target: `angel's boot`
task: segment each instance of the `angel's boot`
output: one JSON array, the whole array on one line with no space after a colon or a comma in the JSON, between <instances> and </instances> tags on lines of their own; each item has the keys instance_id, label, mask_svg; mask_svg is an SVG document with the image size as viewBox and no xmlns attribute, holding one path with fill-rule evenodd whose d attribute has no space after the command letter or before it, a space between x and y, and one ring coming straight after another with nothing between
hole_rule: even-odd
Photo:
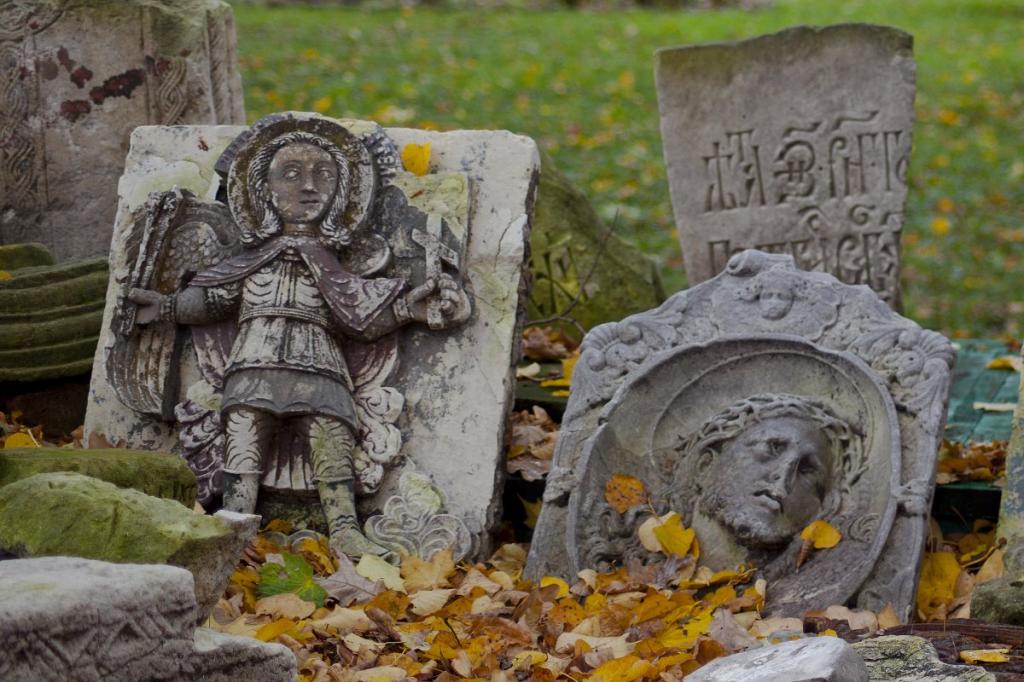
<instances>
[{"instance_id":1,"label":"angel's boot","mask_svg":"<svg viewBox=\"0 0 1024 682\"><path fill-rule=\"evenodd\" d=\"M389 553L387 549L371 541L360 531L355 506L353 455L355 440L349 427L339 420L325 416L315 416L308 419L308 435L310 455L317 487L329 530L330 545L338 555L345 554L355 559L365 554L384 556Z\"/></svg>"},{"instance_id":2,"label":"angel's boot","mask_svg":"<svg viewBox=\"0 0 1024 682\"><path fill-rule=\"evenodd\" d=\"M388 550L368 539L359 529L355 508L355 497L353 480L334 482L318 482L320 498L329 527L329 544L338 555L344 553L355 560L365 554L371 554L381 556L388 554Z\"/></svg>"},{"instance_id":3,"label":"angel's boot","mask_svg":"<svg viewBox=\"0 0 1024 682\"><path fill-rule=\"evenodd\" d=\"M260 474L237 474L224 472L222 475L224 488L223 507L226 510L240 513L251 514L255 512L259 487Z\"/></svg>"}]
</instances>

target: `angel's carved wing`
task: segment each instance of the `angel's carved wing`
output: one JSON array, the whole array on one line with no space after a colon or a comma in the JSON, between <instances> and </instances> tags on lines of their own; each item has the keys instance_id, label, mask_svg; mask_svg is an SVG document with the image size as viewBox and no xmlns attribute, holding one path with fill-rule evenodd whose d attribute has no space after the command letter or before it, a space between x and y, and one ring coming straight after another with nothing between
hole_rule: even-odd
<instances>
[{"instance_id":1,"label":"angel's carved wing","mask_svg":"<svg viewBox=\"0 0 1024 682\"><path fill-rule=\"evenodd\" d=\"M218 263L240 249L237 231L227 206L219 203L203 202L187 190L175 189L151 194L145 207L134 223L126 242L130 270L122 285L122 291L113 316L114 343L108 352L108 378L120 400L136 411L172 421L180 387L180 357L188 332L171 322L154 322L144 327L136 325L136 305L126 298L132 288L149 289L164 294L171 294L182 288L193 275Z\"/></svg>"}]
</instances>

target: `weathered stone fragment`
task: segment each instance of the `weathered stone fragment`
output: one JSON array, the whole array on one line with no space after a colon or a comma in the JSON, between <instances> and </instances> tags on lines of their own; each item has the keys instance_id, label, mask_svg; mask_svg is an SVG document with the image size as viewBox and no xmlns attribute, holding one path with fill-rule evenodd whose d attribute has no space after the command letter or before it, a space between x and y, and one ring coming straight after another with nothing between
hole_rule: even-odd
<instances>
[{"instance_id":1,"label":"weathered stone fragment","mask_svg":"<svg viewBox=\"0 0 1024 682\"><path fill-rule=\"evenodd\" d=\"M983 583L976 586L971 601L971 617L985 622L1024 626L1024 578L1018 564L1011 564L1008 568L1012 573Z\"/></svg>"},{"instance_id":2,"label":"weathered stone fragment","mask_svg":"<svg viewBox=\"0 0 1024 682\"><path fill-rule=\"evenodd\" d=\"M645 551L636 530L651 512L677 512L700 540L702 563L717 571L743 563L756 566L772 587L765 608L774 613L793 615L854 599L861 607L879 611L890 601L904 620L910 615L927 525L938 442L941 436L954 350L945 338L897 315L869 288L845 285L829 275L798 270L791 257L749 250L733 257L725 271L710 281L670 297L660 308L596 328L585 337L527 565L528 576L573 575L582 568L663 561L664 555ZM839 529L843 540L827 552L816 553L797 573L793 570L802 542L799 531L820 517ZM643 481L650 503L619 514L604 496L609 480L622 473Z\"/></svg>"},{"instance_id":3,"label":"weathered stone fragment","mask_svg":"<svg viewBox=\"0 0 1024 682\"><path fill-rule=\"evenodd\" d=\"M820 637L797 640L750 650L714 660L685 678L688 682L869 682L868 671L857 652L843 640L833 637Z\"/></svg>"},{"instance_id":4,"label":"weathered stone fragment","mask_svg":"<svg viewBox=\"0 0 1024 682\"><path fill-rule=\"evenodd\" d=\"M168 453L114 449L24 448L0 449L0 487L41 473L62 472L74 472L110 483L122 488L131 488L151 496L175 500L190 509L195 503L197 486L194 475L181 457Z\"/></svg>"},{"instance_id":5,"label":"weathered stone fragment","mask_svg":"<svg viewBox=\"0 0 1024 682\"><path fill-rule=\"evenodd\" d=\"M188 569L195 577L196 598L200 606L200 617L205 618L220 596L245 544L256 532L257 517L226 514L224 519L199 514L173 500L160 499L76 473L57 472L35 475L0 488L0 550L21 557L69 555L118 563L167 563Z\"/></svg>"},{"instance_id":6,"label":"weathered stone fragment","mask_svg":"<svg viewBox=\"0 0 1024 682\"><path fill-rule=\"evenodd\" d=\"M426 515L408 522L434 528L460 542L468 532L470 552L485 552L498 513L506 420L511 404L519 339L526 306L526 265L531 214L540 162L534 142L506 132L435 132L382 128L370 122L335 120L295 111L266 117L252 127L144 127L136 131L120 185L121 206L115 230L106 316L94 367L86 431L135 448L184 450L200 480L200 500L214 499L227 441L245 430L230 431L221 416L227 358L202 340L203 328L162 318L149 326L133 324L125 296L124 283L132 280L142 224L167 235L173 265L200 272L191 285L203 287L202 267L186 261L212 255L243 261L255 251L240 244L241 222L253 220L247 200L248 175L237 170L261 144L283 143L283 133L321 134L326 146L352 158L345 217L365 242L327 253L306 236L282 235L322 255L329 268L339 256L350 272L364 272L367 291L402 279L399 296L419 286L428 272L453 278L472 303L470 315L457 325L401 316L408 325L360 345L343 332L329 331L352 372L359 426L352 457L360 523L377 513L403 508L402 475L409 470L420 473L435 487L444 509L422 504L404 505ZM258 447L253 459L272 463L262 468L261 500L265 491L289 495L303 508L316 496L341 510L346 492L326 496L312 479L310 438L299 419L280 419L276 445ZM418 177L400 167L397 151L410 144L431 146L430 172ZM134 285L164 297L178 296L178 277L169 276ZM223 318L218 329L241 335L240 316ZM211 226L220 241L205 250L192 247L208 233ZM178 210L162 212L146 201L153 192ZM389 521L380 526L378 537L401 544ZM194 342L175 361L177 334ZM225 181L230 206L214 202ZM276 235L255 248L277 249ZM394 258L372 259L374 246ZM326 195L342 198L337 185ZM239 224L222 220L227 211ZM358 294L347 304L358 309ZM335 452L336 463L348 456Z\"/></svg>"},{"instance_id":7,"label":"weathered stone fragment","mask_svg":"<svg viewBox=\"0 0 1024 682\"><path fill-rule=\"evenodd\" d=\"M656 74L662 136L674 211L690 285L705 281L724 269L732 254L748 248L790 254L800 268L827 272L848 284L868 284L891 306L899 308L900 246L914 115L915 75L911 36L897 29L863 24L846 24L820 28L798 27L745 41L664 49L657 54Z\"/></svg>"},{"instance_id":8,"label":"weathered stone fragment","mask_svg":"<svg viewBox=\"0 0 1024 682\"><path fill-rule=\"evenodd\" d=\"M0 280L0 382L32 382L88 374L98 340L108 271L106 258L99 258L55 265L43 263L49 254L41 248L12 250L12 266L25 265L5 270L9 276Z\"/></svg>"},{"instance_id":9,"label":"weathered stone fragment","mask_svg":"<svg viewBox=\"0 0 1024 682\"><path fill-rule=\"evenodd\" d=\"M585 330L604 322L617 319L656 306L664 299L660 279L654 264L649 258L609 229L596 213L585 195L558 171L550 157L542 156L542 171L538 187L530 243L532 281L529 313L531 320L547 319L564 313ZM579 335L579 328L566 324L567 332Z\"/></svg>"},{"instance_id":10,"label":"weathered stone fragment","mask_svg":"<svg viewBox=\"0 0 1024 682\"><path fill-rule=\"evenodd\" d=\"M195 630L194 643L196 656L182 665L192 676L184 679L206 682L237 682L242 679L248 682L292 682L296 677L296 663L294 654L284 646L276 644L268 645L248 637L235 636L200 627Z\"/></svg>"},{"instance_id":11,"label":"weathered stone fragment","mask_svg":"<svg viewBox=\"0 0 1024 682\"><path fill-rule=\"evenodd\" d=\"M220 0L4 0L0 14L0 92L6 93L0 111L0 130L4 131L0 157L0 243L42 242L52 250L58 261L107 254L116 205L116 188L131 130L143 124L242 123L245 119L230 5Z\"/></svg>"},{"instance_id":12,"label":"weathered stone fragment","mask_svg":"<svg viewBox=\"0 0 1024 682\"><path fill-rule=\"evenodd\" d=\"M35 682L39 680L65 680L69 682L176 680L184 682L225 682L242 679L252 682L290 682L295 679L295 658L288 648L251 639L224 635L196 627L196 606L190 573L173 566L122 565L68 557L52 557L0 561L0 678L8 682Z\"/></svg>"},{"instance_id":13,"label":"weathered stone fragment","mask_svg":"<svg viewBox=\"0 0 1024 682\"><path fill-rule=\"evenodd\" d=\"M952 665L941 662L934 648L926 639L913 636L883 636L855 643L853 648L866 664L871 682L995 682L996 676L977 666Z\"/></svg>"}]
</instances>

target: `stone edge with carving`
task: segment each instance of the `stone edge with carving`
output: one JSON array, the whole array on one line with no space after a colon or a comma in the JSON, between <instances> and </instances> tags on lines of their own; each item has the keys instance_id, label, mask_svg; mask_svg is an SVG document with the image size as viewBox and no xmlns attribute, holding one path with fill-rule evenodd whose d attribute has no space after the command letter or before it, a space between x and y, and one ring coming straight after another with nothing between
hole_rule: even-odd
<instances>
[{"instance_id":1,"label":"stone edge with carving","mask_svg":"<svg viewBox=\"0 0 1024 682\"><path fill-rule=\"evenodd\" d=\"M845 285L828 274L796 270L791 257L748 250L733 257L723 273L693 288L675 294L658 308L594 328L585 338L572 380L571 391L528 560L525 576L535 578L550 574L569 578L566 529L569 497L574 492L584 444L597 428L604 409L622 385L664 353L685 346L700 345L736 334L729 308L720 300L716 303L714 293L738 286L735 278L751 278L768 269L782 268L809 286L836 294L834 311L815 311L822 324L805 325L803 339L830 350L851 352L875 370L890 391L898 409L902 439L902 477L897 516L878 564L858 591L858 607L879 611L892 601L902 621L909 619L915 593L920 559L926 537L937 451L942 435L955 350L945 338L893 312L869 287ZM770 325L750 317L744 331L753 334L778 331Z\"/></svg>"},{"instance_id":2,"label":"stone edge with carving","mask_svg":"<svg viewBox=\"0 0 1024 682\"><path fill-rule=\"evenodd\" d=\"M190 572L173 566L119 564L65 557L0 561L0 647L5 653L0 658L0 679L11 682L33 681L43 679L172 679L185 681L246 679L255 682L290 682L296 675L294 655L285 646L195 629L196 604Z\"/></svg>"},{"instance_id":3,"label":"stone edge with carving","mask_svg":"<svg viewBox=\"0 0 1024 682\"><path fill-rule=\"evenodd\" d=\"M699 193L678 167L682 154L692 151L696 135L683 116L672 114L673 103L692 96L686 87L668 88L674 73L685 64L699 72L716 74L727 82L733 80L743 64L752 64L759 72L768 53L780 56L780 78L794 76L794 72L819 82L834 84L835 78L814 72L814 76L801 73L816 57L826 70L832 65L827 57L843 50L852 52L849 61L860 60L870 51L878 51L880 55L871 59L870 66L857 62L860 69L891 69L891 85L900 80L909 87L909 98L899 94L898 101L905 106L908 159L912 140L916 86L916 68L913 58L913 36L899 28L867 23L841 23L824 26L792 26L773 33L740 40L668 47L657 50L655 66L663 147L678 235L685 261L685 270L692 286L705 281L717 274L712 264L703 262L706 244L688 223L692 218L681 213L689 193ZM895 248L896 272L889 290L884 291L896 310L901 308L899 244L899 227L897 227ZM793 223L808 221L805 206L797 217L795 210ZM904 182L900 204L905 208L908 185ZM738 216L737 223L749 223L749 216ZM891 94L891 88L879 88L885 98ZM848 80L851 88L859 87L854 76ZM849 43L857 40L859 46L850 51ZM850 219L855 224L858 218L851 213ZM758 248L756 244L747 244L745 248ZM748 91L734 96L748 96ZM841 66L853 67L849 62Z\"/></svg>"}]
</instances>

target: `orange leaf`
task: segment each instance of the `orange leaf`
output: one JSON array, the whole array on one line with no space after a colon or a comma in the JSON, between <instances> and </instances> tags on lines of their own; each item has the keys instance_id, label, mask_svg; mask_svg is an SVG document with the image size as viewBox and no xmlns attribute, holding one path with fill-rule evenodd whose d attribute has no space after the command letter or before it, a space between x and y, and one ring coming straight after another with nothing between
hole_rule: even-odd
<instances>
[{"instance_id":1,"label":"orange leaf","mask_svg":"<svg viewBox=\"0 0 1024 682\"><path fill-rule=\"evenodd\" d=\"M605 498L609 505L617 512L621 514L632 508L645 503L647 498L645 485L640 479L624 474L616 474L609 478L605 486Z\"/></svg>"},{"instance_id":2,"label":"orange leaf","mask_svg":"<svg viewBox=\"0 0 1024 682\"><path fill-rule=\"evenodd\" d=\"M551 576L542 577L539 583L541 588L547 587L553 585L557 585L558 588L556 598L561 598L567 596L569 593L569 586L566 581L560 578Z\"/></svg>"},{"instance_id":3,"label":"orange leaf","mask_svg":"<svg viewBox=\"0 0 1024 682\"><path fill-rule=\"evenodd\" d=\"M425 561L414 555L403 555L401 561L401 574L405 581L405 585L408 592L432 589L447 586L449 576L455 572L455 564L452 557L452 550L448 548L433 555L429 561Z\"/></svg>"},{"instance_id":4,"label":"orange leaf","mask_svg":"<svg viewBox=\"0 0 1024 682\"><path fill-rule=\"evenodd\" d=\"M651 664L635 655L631 655L612 660L602 664L587 678L589 682L633 682L647 675L651 668Z\"/></svg>"},{"instance_id":5,"label":"orange leaf","mask_svg":"<svg viewBox=\"0 0 1024 682\"><path fill-rule=\"evenodd\" d=\"M918 588L917 597L917 608L923 613L927 614L937 607L952 602L955 596L955 588L961 569L957 556L951 552L929 552L924 555Z\"/></svg>"}]
</instances>

